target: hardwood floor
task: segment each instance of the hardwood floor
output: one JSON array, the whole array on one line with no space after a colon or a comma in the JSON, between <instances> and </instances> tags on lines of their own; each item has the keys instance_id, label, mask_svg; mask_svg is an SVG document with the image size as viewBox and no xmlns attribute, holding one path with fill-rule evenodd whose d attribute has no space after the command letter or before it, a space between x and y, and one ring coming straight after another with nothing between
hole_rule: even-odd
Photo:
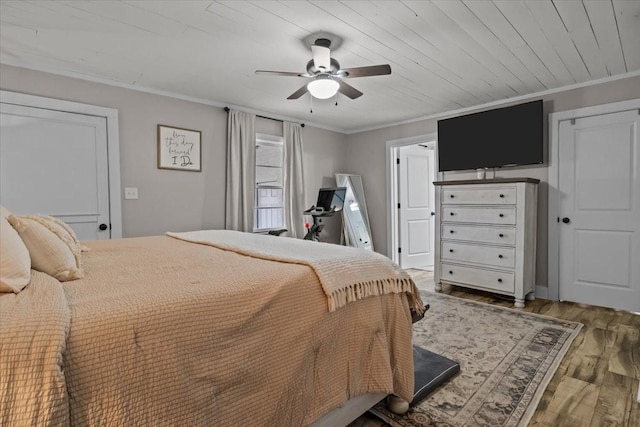
<instances>
[{"instance_id":1,"label":"hardwood floor","mask_svg":"<svg viewBox=\"0 0 640 427\"><path fill-rule=\"evenodd\" d=\"M594 426L640 426L640 404L638 400L640 373L640 316L627 312L580 304L537 299L526 303L525 311L583 323L584 327L574 341L545 392L529 425L534 426L573 426L577 427ZM513 308L513 300L489 293L444 285L443 290L450 295L496 305ZM419 288L433 292L433 276L431 272L419 270L408 270Z\"/></svg>"}]
</instances>

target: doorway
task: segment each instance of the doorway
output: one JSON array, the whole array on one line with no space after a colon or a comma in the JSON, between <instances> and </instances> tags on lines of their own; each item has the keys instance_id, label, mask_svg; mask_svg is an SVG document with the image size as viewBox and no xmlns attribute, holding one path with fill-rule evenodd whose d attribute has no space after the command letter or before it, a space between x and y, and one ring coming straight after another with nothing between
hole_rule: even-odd
<instances>
[{"instance_id":1,"label":"doorway","mask_svg":"<svg viewBox=\"0 0 640 427\"><path fill-rule=\"evenodd\" d=\"M43 214L56 216L71 226L81 240L96 240L122 237L120 201L119 150L118 143L117 110L41 97L1 91L0 114L0 161L1 165L0 200L9 210L18 214Z\"/></svg>"},{"instance_id":2,"label":"doorway","mask_svg":"<svg viewBox=\"0 0 640 427\"><path fill-rule=\"evenodd\" d=\"M551 137L550 150L551 154L549 212L549 298L640 312L640 237L640 177L638 173L640 166L640 99L554 114L550 116Z\"/></svg>"},{"instance_id":3,"label":"doorway","mask_svg":"<svg viewBox=\"0 0 640 427\"><path fill-rule=\"evenodd\" d=\"M435 134L422 136L387 142L387 153L389 164L387 181L389 189L388 253L391 259L405 269L412 268L432 270L434 265L434 230L435 200L433 183L436 179L436 149Z\"/></svg>"}]
</instances>

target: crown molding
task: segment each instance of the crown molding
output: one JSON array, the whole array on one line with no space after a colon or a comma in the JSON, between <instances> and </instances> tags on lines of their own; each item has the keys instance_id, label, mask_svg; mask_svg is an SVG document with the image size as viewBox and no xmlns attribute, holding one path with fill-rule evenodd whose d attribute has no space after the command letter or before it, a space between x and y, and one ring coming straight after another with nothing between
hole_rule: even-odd
<instances>
[{"instance_id":1,"label":"crown molding","mask_svg":"<svg viewBox=\"0 0 640 427\"><path fill-rule=\"evenodd\" d=\"M560 87L525 95L493 101L487 103L450 111L438 113L398 122L377 126L362 128L345 132L347 134L355 134L385 128L413 123L426 120L436 119L453 116L499 106L520 101L525 101L530 99L557 93L605 83L635 77L640 75L640 70L602 78Z\"/></svg>"},{"instance_id":2,"label":"crown molding","mask_svg":"<svg viewBox=\"0 0 640 427\"><path fill-rule=\"evenodd\" d=\"M269 112L262 111L228 103L224 103L213 100L183 95L178 93L163 90L129 83L112 80L92 75L77 72L46 67L39 67L17 61L2 59L0 64L12 66L55 75L83 80L105 85L118 87L152 94L210 106L222 108L227 107L236 110L263 116L278 120L299 123L304 122L306 126L319 128L339 133L345 134L345 130L318 123L308 121L304 121L300 119L281 115L275 115Z\"/></svg>"},{"instance_id":3,"label":"crown molding","mask_svg":"<svg viewBox=\"0 0 640 427\"><path fill-rule=\"evenodd\" d=\"M524 95L494 101L461 109L428 115L402 121L387 123L382 125L349 130L337 128L318 123L305 121L305 125L344 134L349 135L428 120L436 119L458 115L520 101L525 101L530 99L570 90L601 84L618 80L640 76L640 70L614 76L610 76ZM280 120L300 123L301 119L285 116L272 114L272 113L231 104L200 98L182 95L177 93L103 78L92 75L71 71L45 67L39 67L19 61L13 61L3 58L0 63L8 65L56 75L84 80L93 82L172 98L220 108L228 107L237 110Z\"/></svg>"}]
</instances>

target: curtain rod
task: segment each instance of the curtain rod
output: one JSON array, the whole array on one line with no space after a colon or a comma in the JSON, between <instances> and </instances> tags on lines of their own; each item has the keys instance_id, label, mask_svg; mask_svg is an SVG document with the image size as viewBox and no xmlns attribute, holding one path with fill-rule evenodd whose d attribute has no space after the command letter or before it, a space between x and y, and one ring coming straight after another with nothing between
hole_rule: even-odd
<instances>
[{"instance_id":1,"label":"curtain rod","mask_svg":"<svg viewBox=\"0 0 640 427\"><path fill-rule=\"evenodd\" d=\"M255 116L261 118L271 120L282 122L283 122L283 120L269 117L264 116L260 115L257 115ZM224 109L224 111L228 113L230 110L230 108L225 106ZM304 123L300 123L301 127L305 127L305 125Z\"/></svg>"}]
</instances>

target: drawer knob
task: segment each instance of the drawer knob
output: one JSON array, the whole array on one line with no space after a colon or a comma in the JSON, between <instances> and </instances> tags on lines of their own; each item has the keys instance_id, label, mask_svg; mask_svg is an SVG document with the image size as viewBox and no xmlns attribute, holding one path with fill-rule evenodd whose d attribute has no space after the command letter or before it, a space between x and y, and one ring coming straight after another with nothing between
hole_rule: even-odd
<instances>
[{"instance_id":1,"label":"drawer knob","mask_svg":"<svg viewBox=\"0 0 640 427\"><path fill-rule=\"evenodd\" d=\"M501 217L504 217L504 214L500 213L499 216L499 217L503 218Z\"/></svg>"},{"instance_id":2,"label":"drawer knob","mask_svg":"<svg viewBox=\"0 0 640 427\"><path fill-rule=\"evenodd\" d=\"M449 252L452 253L455 251L453 249L449 249Z\"/></svg>"},{"instance_id":3,"label":"drawer knob","mask_svg":"<svg viewBox=\"0 0 640 427\"><path fill-rule=\"evenodd\" d=\"M452 275L453 273L453 271L449 271L449 274Z\"/></svg>"},{"instance_id":4,"label":"drawer knob","mask_svg":"<svg viewBox=\"0 0 640 427\"><path fill-rule=\"evenodd\" d=\"M453 234L454 232L454 230L450 230L450 233Z\"/></svg>"},{"instance_id":5,"label":"drawer knob","mask_svg":"<svg viewBox=\"0 0 640 427\"><path fill-rule=\"evenodd\" d=\"M504 198L505 197L504 194L500 194L499 196L500 198Z\"/></svg>"},{"instance_id":6,"label":"drawer knob","mask_svg":"<svg viewBox=\"0 0 640 427\"><path fill-rule=\"evenodd\" d=\"M500 278L499 277L497 281L500 283L502 283L502 279Z\"/></svg>"},{"instance_id":7,"label":"drawer knob","mask_svg":"<svg viewBox=\"0 0 640 427\"><path fill-rule=\"evenodd\" d=\"M502 259L503 257L504 256L500 254L499 253L498 258Z\"/></svg>"},{"instance_id":8,"label":"drawer knob","mask_svg":"<svg viewBox=\"0 0 640 427\"><path fill-rule=\"evenodd\" d=\"M451 193L450 198L454 198L454 195L452 194Z\"/></svg>"},{"instance_id":9,"label":"drawer knob","mask_svg":"<svg viewBox=\"0 0 640 427\"><path fill-rule=\"evenodd\" d=\"M450 215L453 216L454 216L454 212L450 212Z\"/></svg>"},{"instance_id":10,"label":"drawer knob","mask_svg":"<svg viewBox=\"0 0 640 427\"><path fill-rule=\"evenodd\" d=\"M505 234L501 233L500 232L499 237L503 238L501 237L504 237L504 235Z\"/></svg>"}]
</instances>

